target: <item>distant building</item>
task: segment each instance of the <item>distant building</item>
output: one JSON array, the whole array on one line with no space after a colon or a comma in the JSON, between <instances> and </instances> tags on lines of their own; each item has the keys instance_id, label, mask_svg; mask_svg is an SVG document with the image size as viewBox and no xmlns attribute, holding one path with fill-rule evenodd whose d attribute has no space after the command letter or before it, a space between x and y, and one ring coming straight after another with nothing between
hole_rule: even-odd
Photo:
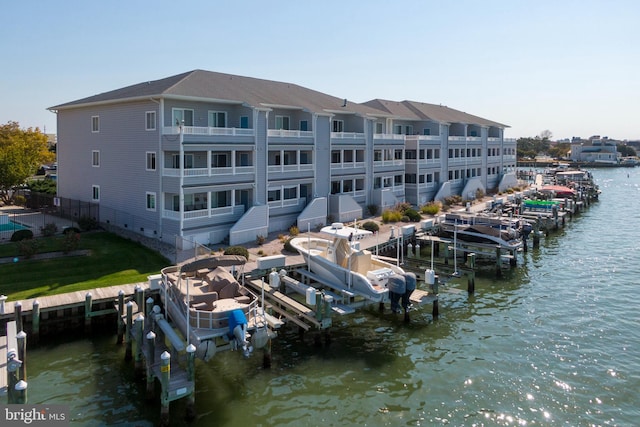
<instances>
[{"instance_id":1,"label":"distant building","mask_svg":"<svg viewBox=\"0 0 640 427\"><path fill-rule=\"evenodd\" d=\"M617 142L606 137L604 139L600 139L598 135L591 137L587 140L578 139L574 137L571 144L570 160L577 162L602 163L605 164L618 164L620 160L620 154L617 150Z\"/></svg>"},{"instance_id":2,"label":"distant building","mask_svg":"<svg viewBox=\"0 0 640 427\"><path fill-rule=\"evenodd\" d=\"M380 211L404 201L417 205L457 194L473 200L477 190L504 189L515 185L516 140L503 138L506 125L439 105L408 101L399 102L377 99L360 104L293 84L199 70L134 85L49 108L58 114L58 196L99 204L100 220L169 242L188 240L208 245L224 241L234 244L252 241L270 232L286 230L294 224L302 231L333 221L352 221L363 216L366 208L374 204Z\"/></svg>"}]
</instances>

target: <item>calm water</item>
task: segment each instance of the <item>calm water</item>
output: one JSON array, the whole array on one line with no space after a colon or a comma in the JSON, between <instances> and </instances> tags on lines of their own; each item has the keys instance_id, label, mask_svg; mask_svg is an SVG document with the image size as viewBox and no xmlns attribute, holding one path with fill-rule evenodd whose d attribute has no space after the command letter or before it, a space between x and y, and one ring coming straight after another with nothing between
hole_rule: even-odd
<instances>
[{"instance_id":1,"label":"calm water","mask_svg":"<svg viewBox=\"0 0 640 427\"><path fill-rule=\"evenodd\" d=\"M432 322L430 306L413 313L410 326L389 314L381 316L373 311L336 319L330 347L316 347L310 334L301 340L294 328L287 328L274 343L272 369L262 370L261 352L244 361L239 353L219 354L210 363L197 365L197 419L192 426L294 426L557 425L580 426L601 425L636 426L640 419L640 311L638 306L640 243L640 168L631 169L597 170L593 172L603 193L599 202L522 258L519 267L498 280L490 276L476 280L476 295L442 293L439 320ZM114 346L114 336L47 346L29 352L29 403L69 404L75 425L153 425L159 420L159 399L146 404L143 384L134 382L132 364L124 362L124 348ZM179 401L171 404L172 425L183 425L184 404ZM466 289L466 283L446 285Z\"/></svg>"}]
</instances>

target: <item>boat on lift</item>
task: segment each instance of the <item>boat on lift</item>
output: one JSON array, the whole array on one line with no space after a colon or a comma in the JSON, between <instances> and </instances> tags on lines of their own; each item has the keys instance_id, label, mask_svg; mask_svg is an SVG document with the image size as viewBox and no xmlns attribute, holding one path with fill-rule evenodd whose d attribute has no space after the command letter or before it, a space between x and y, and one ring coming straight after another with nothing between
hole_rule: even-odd
<instances>
[{"instance_id":1,"label":"boat on lift","mask_svg":"<svg viewBox=\"0 0 640 427\"><path fill-rule=\"evenodd\" d=\"M321 279L323 284L345 294L352 294L363 298L371 303L392 301L392 310L397 309L397 296L401 296L407 300L416 287L415 275L406 272L400 267L384 260L368 251L359 248L359 240L373 233L367 230L346 226L342 223L334 223L321 229L322 237L297 237L291 240L291 244L303 257L310 271Z\"/></svg>"},{"instance_id":2,"label":"boat on lift","mask_svg":"<svg viewBox=\"0 0 640 427\"><path fill-rule=\"evenodd\" d=\"M203 258L180 265L169 266L161 270L160 296L169 318L189 344L196 346L196 355L207 362L217 351L241 349L246 357L255 349L262 348L276 335L271 326L258 297L245 286L243 268L246 261L246 257L234 255L222 255Z\"/></svg>"}]
</instances>

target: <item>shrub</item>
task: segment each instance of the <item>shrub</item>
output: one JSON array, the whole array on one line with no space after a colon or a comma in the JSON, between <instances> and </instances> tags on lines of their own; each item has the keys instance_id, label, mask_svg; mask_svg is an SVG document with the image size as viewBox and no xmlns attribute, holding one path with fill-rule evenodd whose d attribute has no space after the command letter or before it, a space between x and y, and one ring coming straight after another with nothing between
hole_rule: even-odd
<instances>
[{"instance_id":1,"label":"shrub","mask_svg":"<svg viewBox=\"0 0 640 427\"><path fill-rule=\"evenodd\" d=\"M398 211L394 210L384 210L382 214L382 219L383 223L393 222L397 222L401 220L402 216L402 213Z\"/></svg>"},{"instance_id":2,"label":"shrub","mask_svg":"<svg viewBox=\"0 0 640 427\"><path fill-rule=\"evenodd\" d=\"M10 240L12 242L16 242L24 240L32 239L33 237L33 233L31 230L27 229L22 229L24 230L19 230L14 232L11 237Z\"/></svg>"},{"instance_id":3,"label":"shrub","mask_svg":"<svg viewBox=\"0 0 640 427\"><path fill-rule=\"evenodd\" d=\"M266 239L266 237L262 235L257 235L256 238L256 243L259 245L263 245L265 243Z\"/></svg>"},{"instance_id":4,"label":"shrub","mask_svg":"<svg viewBox=\"0 0 640 427\"><path fill-rule=\"evenodd\" d=\"M291 244L292 237L290 237L286 239L284 243L284 250L291 253L297 253L297 251Z\"/></svg>"},{"instance_id":5,"label":"shrub","mask_svg":"<svg viewBox=\"0 0 640 427\"><path fill-rule=\"evenodd\" d=\"M409 208L404 211L404 216L408 217L411 222L419 222L422 218L419 212L418 212L412 208Z\"/></svg>"},{"instance_id":6,"label":"shrub","mask_svg":"<svg viewBox=\"0 0 640 427\"><path fill-rule=\"evenodd\" d=\"M296 226L294 225L289 228L289 232L291 236L295 236L294 237L299 235L299 228Z\"/></svg>"},{"instance_id":7,"label":"shrub","mask_svg":"<svg viewBox=\"0 0 640 427\"><path fill-rule=\"evenodd\" d=\"M480 188L478 188L475 193L475 195L476 199L480 200L484 198L485 194L483 190Z\"/></svg>"},{"instance_id":8,"label":"shrub","mask_svg":"<svg viewBox=\"0 0 640 427\"><path fill-rule=\"evenodd\" d=\"M42 234L46 237L50 237L56 234L58 230L57 225L54 223L49 223L47 224L41 228Z\"/></svg>"},{"instance_id":9,"label":"shrub","mask_svg":"<svg viewBox=\"0 0 640 427\"><path fill-rule=\"evenodd\" d=\"M412 207L410 203L406 202L401 202L397 204L396 204L393 209L400 212L404 213L406 210L411 208Z\"/></svg>"},{"instance_id":10,"label":"shrub","mask_svg":"<svg viewBox=\"0 0 640 427\"><path fill-rule=\"evenodd\" d=\"M80 234L76 232L71 231L64 234L63 243L63 251L65 254L75 250L78 248L80 240Z\"/></svg>"},{"instance_id":11,"label":"shrub","mask_svg":"<svg viewBox=\"0 0 640 427\"><path fill-rule=\"evenodd\" d=\"M370 204L365 208L367 208L367 212L372 216L377 216L377 215L379 211L379 206L374 204Z\"/></svg>"},{"instance_id":12,"label":"shrub","mask_svg":"<svg viewBox=\"0 0 640 427\"><path fill-rule=\"evenodd\" d=\"M88 231L97 228L97 222L95 218L88 216L83 216L78 219L78 225L82 231Z\"/></svg>"},{"instance_id":13,"label":"shrub","mask_svg":"<svg viewBox=\"0 0 640 427\"><path fill-rule=\"evenodd\" d=\"M39 244L38 240L34 239L22 239L18 244L18 250L20 254L27 258L30 258L38 252Z\"/></svg>"},{"instance_id":14,"label":"shrub","mask_svg":"<svg viewBox=\"0 0 640 427\"><path fill-rule=\"evenodd\" d=\"M422 206L419 210L424 214L431 215L435 215L439 212L442 207L441 203L439 202L431 202Z\"/></svg>"},{"instance_id":15,"label":"shrub","mask_svg":"<svg viewBox=\"0 0 640 427\"><path fill-rule=\"evenodd\" d=\"M239 255L244 256L248 261L249 259L249 254L248 250L244 247L240 246L230 246L224 250L224 255Z\"/></svg>"},{"instance_id":16,"label":"shrub","mask_svg":"<svg viewBox=\"0 0 640 427\"><path fill-rule=\"evenodd\" d=\"M80 233L80 229L76 227L65 227L62 233L65 235L71 233Z\"/></svg>"},{"instance_id":17,"label":"shrub","mask_svg":"<svg viewBox=\"0 0 640 427\"><path fill-rule=\"evenodd\" d=\"M462 202L462 197L459 195L451 195L453 196L446 197L445 200L445 204L449 206L454 205L461 204Z\"/></svg>"},{"instance_id":18,"label":"shrub","mask_svg":"<svg viewBox=\"0 0 640 427\"><path fill-rule=\"evenodd\" d=\"M377 232L379 231L379 227L378 224L372 221L368 221L363 224L362 223L362 228L373 233Z\"/></svg>"},{"instance_id":19,"label":"shrub","mask_svg":"<svg viewBox=\"0 0 640 427\"><path fill-rule=\"evenodd\" d=\"M257 255L262 256L260 257L264 256L264 251L262 250L258 250Z\"/></svg>"},{"instance_id":20,"label":"shrub","mask_svg":"<svg viewBox=\"0 0 640 427\"><path fill-rule=\"evenodd\" d=\"M26 204L26 199L23 195L17 194L19 195L14 195L12 199L13 203L14 204L18 206L25 206Z\"/></svg>"}]
</instances>

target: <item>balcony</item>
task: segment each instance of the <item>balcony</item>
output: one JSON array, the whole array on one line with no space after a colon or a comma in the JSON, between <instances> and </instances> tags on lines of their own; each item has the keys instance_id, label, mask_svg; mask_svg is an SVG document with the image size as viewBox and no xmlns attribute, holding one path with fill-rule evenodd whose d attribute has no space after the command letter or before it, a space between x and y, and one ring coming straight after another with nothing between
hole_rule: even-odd
<instances>
[{"instance_id":1,"label":"balcony","mask_svg":"<svg viewBox=\"0 0 640 427\"><path fill-rule=\"evenodd\" d=\"M313 137L313 131L288 130L281 130L269 129L267 132L268 137L272 137L295 138L308 138Z\"/></svg>"},{"instance_id":2,"label":"balcony","mask_svg":"<svg viewBox=\"0 0 640 427\"><path fill-rule=\"evenodd\" d=\"M331 168L332 170L343 169L364 168L366 163L362 162L344 162L342 163L331 163Z\"/></svg>"},{"instance_id":3,"label":"balcony","mask_svg":"<svg viewBox=\"0 0 640 427\"><path fill-rule=\"evenodd\" d=\"M331 138L334 139L362 139L366 138L364 133L350 132L331 132Z\"/></svg>"},{"instance_id":4,"label":"balcony","mask_svg":"<svg viewBox=\"0 0 640 427\"><path fill-rule=\"evenodd\" d=\"M297 206L304 207L306 203L306 197L300 198L284 199L268 201L268 206L271 208L289 207L293 206Z\"/></svg>"},{"instance_id":5,"label":"balcony","mask_svg":"<svg viewBox=\"0 0 640 427\"><path fill-rule=\"evenodd\" d=\"M235 206L230 206L206 209L187 210L182 214L185 221L189 220L215 217L223 215L233 214L240 215L244 212L244 205L239 205ZM163 218L175 220L180 220L180 211L164 210L163 211Z\"/></svg>"},{"instance_id":6,"label":"balcony","mask_svg":"<svg viewBox=\"0 0 640 427\"><path fill-rule=\"evenodd\" d=\"M226 136L254 136L255 133L254 129L235 128L207 127L184 126L182 129L184 135L211 136L211 135ZM174 126L164 127L163 132L164 135L176 135L180 134L180 127Z\"/></svg>"},{"instance_id":7,"label":"balcony","mask_svg":"<svg viewBox=\"0 0 640 427\"><path fill-rule=\"evenodd\" d=\"M287 165L268 165L268 173L275 173L307 171L312 171L314 167L312 164L291 164Z\"/></svg>"},{"instance_id":8,"label":"balcony","mask_svg":"<svg viewBox=\"0 0 640 427\"><path fill-rule=\"evenodd\" d=\"M255 166L238 166L236 167L226 167L204 168L183 168L183 177L187 178L192 177L221 176L222 175L236 175L251 174L255 172ZM162 171L163 176L174 177L180 177L180 169L176 168L163 168Z\"/></svg>"}]
</instances>

